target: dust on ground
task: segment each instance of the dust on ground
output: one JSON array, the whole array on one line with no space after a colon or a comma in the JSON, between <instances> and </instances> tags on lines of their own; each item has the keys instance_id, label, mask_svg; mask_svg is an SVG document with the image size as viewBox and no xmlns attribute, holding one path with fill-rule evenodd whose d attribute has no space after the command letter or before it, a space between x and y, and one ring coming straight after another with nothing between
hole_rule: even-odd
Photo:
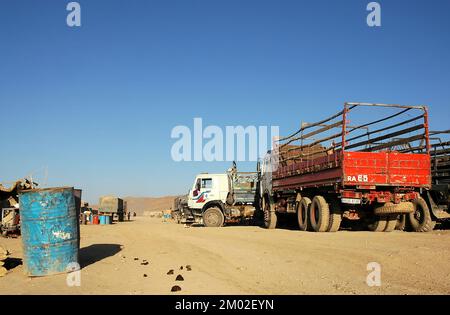
<instances>
[{"instance_id":1,"label":"dust on ground","mask_svg":"<svg viewBox=\"0 0 450 315\"><path fill-rule=\"evenodd\" d=\"M252 226L233 226L221 228L186 227L155 218L137 217L134 221L117 223L112 225L81 225L81 282L79 287L69 287L66 282L67 274L36 278L24 277L22 266L18 265L0 280L0 294L215 294L450 294L450 231L434 231L430 233L410 233L397 231L389 233L342 231L335 233L313 233L284 229L268 230ZM381 264L381 287L370 287L366 284L367 266L371 261ZM22 259L21 238L15 239L0 239L0 243L9 249L13 258ZM170 292L175 285L182 289L175 293Z\"/></svg>"}]
</instances>

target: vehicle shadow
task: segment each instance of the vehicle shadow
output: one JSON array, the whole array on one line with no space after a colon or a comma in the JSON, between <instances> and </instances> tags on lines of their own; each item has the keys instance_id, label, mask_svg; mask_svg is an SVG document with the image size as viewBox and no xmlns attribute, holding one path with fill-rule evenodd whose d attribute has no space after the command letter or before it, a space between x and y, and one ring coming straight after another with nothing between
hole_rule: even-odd
<instances>
[{"instance_id":1,"label":"vehicle shadow","mask_svg":"<svg viewBox=\"0 0 450 315\"><path fill-rule=\"evenodd\" d=\"M80 249L79 254L80 264L81 268L83 268L109 257L113 256L122 250L122 245L116 244L94 244Z\"/></svg>"}]
</instances>

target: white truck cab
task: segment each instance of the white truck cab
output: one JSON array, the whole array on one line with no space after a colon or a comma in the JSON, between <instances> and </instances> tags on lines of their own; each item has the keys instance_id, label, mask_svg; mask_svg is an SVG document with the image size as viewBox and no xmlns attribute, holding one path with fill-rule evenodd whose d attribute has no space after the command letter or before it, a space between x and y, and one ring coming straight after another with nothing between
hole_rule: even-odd
<instances>
[{"instance_id":1,"label":"white truck cab","mask_svg":"<svg viewBox=\"0 0 450 315\"><path fill-rule=\"evenodd\" d=\"M212 174L204 173L197 175L192 187L189 191L187 201L187 210L191 213L197 223L203 222L206 227L219 227L228 222L238 222L247 219L252 218L256 208L255 204L259 204L257 187L258 183L258 176L257 172L238 172L234 162L233 167L227 170L227 172L222 174Z\"/></svg>"},{"instance_id":2,"label":"white truck cab","mask_svg":"<svg viewBox=\"0 0 450 315\"><path fill-rule=\"evenodd\" d=\"M188 207L192 209L202 209L208 202L213 201L219 201L225 203L229 192L229 180L227 174L210 174L204 173L197 176L195 180L192 188L189 192L188 203Z\"/></svg>"}]
</instances>

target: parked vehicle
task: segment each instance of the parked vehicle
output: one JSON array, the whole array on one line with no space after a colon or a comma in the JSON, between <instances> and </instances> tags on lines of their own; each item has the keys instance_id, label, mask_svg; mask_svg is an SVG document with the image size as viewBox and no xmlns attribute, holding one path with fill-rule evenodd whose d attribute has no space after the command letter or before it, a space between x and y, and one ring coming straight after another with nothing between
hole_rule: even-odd
<instances>
[{"instance_id":1,"label":"parked vehicle","mask_svg":"<svg viewBox=\"0 0 450 315\"><path fill-rule=\"evenodd\" d=\"M415 212L406 217L402 217L399 225L399 229L405 228L410 229L420 229L430 230L434 228L437 223L442 223L450 220L449 204L450 202L450 142L449 140L450 130L446 131L430 131L431 163L432 186L430 190L423 190L422 197L426 202L427 207L417 207ZM423 147L417 148L409 148L407 152L414 151L424 151Z\"/></svg>"},{"instance_id":2,"label":"parked vehicle","mask_svg":"<svg viewBox=\"0 0 450 315\"><path fill-rule=\"evenodd\" d=\"M208 227L220 227L227 223L236 223L252 219L259 208L258 184L259 180L259 176L258 172L238 172L235 162L232 167L224 174L199 174L195 180L193 186L188 195L188 209L194 217L194 222L201 223Z\"/></svg>"},{"instance_id":3,"label":"parked vehicle","mask_svg":"<svg viewBox=\"0 0 450 315\"><path fill-rule=\"evenodd\" d=\"M108 215L112 215L114 219L116 219L120 221L123 221L126 210L127 204L123 199L113 196L104 196L99 198L99 214Z\"/></svg>"},{"instance_id":4,"label":"parked vehicle","mask_svg":"<svg viewBox=\"0 0 450 315\"><path fill-rule=\"evenodd\" d=\"M339 230L344 219L348 226L362 225L370 230L378 232L389 232L394 230L400 215L411 215L419 209L429 211L427 202L420 196L431 188L430 149L427 108L423 106L409 106L361 103L345 103L343 111L316 123L304 123L298 131L277 141L274 150L267 155L262 163L261 186L262 205L264 213L264 223L267 228L275 228L277 224L277 215L282 213L295 214L300 229L318 232L334 232ZM425 222L420 222L412 228L416 231L428 231L433 228ZM420 152L414 153L407 148L423 147Z\"/></svg>"},{"instance_id":5,"label":"parked vehicle","mask_svg":"<svg viewBox=\"0 0 450 315\"><path fill-rule=\"evenodd\" d=\"M191 211L188 207L188 195L182 195L184 196L179 196L174 199L174 204L172 214L173 219L179 224L183 223L184 224L191 224L195 222L195 220L194 216Z\"/></svg>"}]
</instances>

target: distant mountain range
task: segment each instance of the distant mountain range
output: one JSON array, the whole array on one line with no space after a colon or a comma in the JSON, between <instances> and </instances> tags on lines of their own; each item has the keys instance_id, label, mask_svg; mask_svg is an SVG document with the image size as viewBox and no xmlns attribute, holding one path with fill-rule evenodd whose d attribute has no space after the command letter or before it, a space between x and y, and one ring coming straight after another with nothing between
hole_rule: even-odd
<instances>
[{"instance_id":1,"label":"distant mountain range","mask_svg":"<svg viewBox=\"0 0 450 315\"><path fill-rule=\"evenodd\" d=\"M127 197L123 198L127 203L127 207L129 211L134 212L138 215L144 215L145 213L165 210L169 210L173 208L173 203L176 196L165 196L163 197Z\"/></svg>"}]
</instances>

